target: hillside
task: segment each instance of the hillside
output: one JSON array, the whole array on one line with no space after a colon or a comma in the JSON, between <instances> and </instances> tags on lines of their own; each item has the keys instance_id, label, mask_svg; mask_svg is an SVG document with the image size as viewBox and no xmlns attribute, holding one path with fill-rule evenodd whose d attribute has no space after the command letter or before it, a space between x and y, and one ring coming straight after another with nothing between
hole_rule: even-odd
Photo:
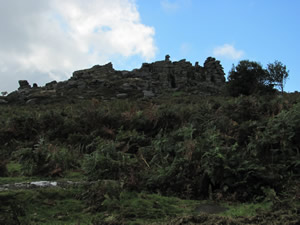
<instances>
[{"instance_id":1,"label":"hillside","mask_svg":"<svg viewBox=\"0 0 300 225\"><path fill-rule=\"evenodd\" d=\"M77 72L66 82L49 84L44 87L21 86L20 90L5 98L8 103L0 105L0 197L1 205L0 224L185 224L298 224L300 220L300 181L300 95L296 93L229 97L217 94L225 84L220 72L213 80L206 63L202 68L182 61L171 63L167 57L165 61L142 65L141 69L128 72L113 70L111 64ZM46 180L59 184L40 188L29 182ZM135 79L142 74L147 85L143 86ZM48 92L54 94L44 98L32 96ZM113 92L105 95L100 90L102 86ZM167 65L175 72L170 75L162 65ZM108 74L105 81L98 81L104 74ZM61 88L72 84L77 85L69 89ZM93 90L96 80L100 86ZM120 82L114 75L123 77ZM18 96L11 102L12 95ZM113 86L104 86L105 82ZM206 78L200 78L204 73Z\"/></svg>"}]
</instances>

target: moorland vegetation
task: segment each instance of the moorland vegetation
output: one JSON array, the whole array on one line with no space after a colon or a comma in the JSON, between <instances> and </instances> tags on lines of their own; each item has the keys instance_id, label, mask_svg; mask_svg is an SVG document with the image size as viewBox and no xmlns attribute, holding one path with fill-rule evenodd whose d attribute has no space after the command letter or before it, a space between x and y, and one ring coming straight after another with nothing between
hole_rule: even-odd
<instances>
[{"instance_id":1,"label":"moorland vegetation","mask_svg":"<svg viewBox=\"0 0 300 225\"><path fill-rule=\"evenodd\" d=\"M288 73L285 68L282 74L276 73L269 65L269 73L256 62L243 61L230 71L229 80L221 95L204 97L183 92L170 92L151 99L117 99L109 101L98 99L82 100L38 105L0 105L0 184L44 179L49 180L69 180L86 182L70 189L30 190L5 190L0 193L1 207L0 224L185 224L297 224L300 219L300 180L300 93L283 93L283 85ZM196 210L201 201L218 203L229 209L218 216L199 214ZM281 93L273 88L279 86Z\"/></svg>"}]
</instances>

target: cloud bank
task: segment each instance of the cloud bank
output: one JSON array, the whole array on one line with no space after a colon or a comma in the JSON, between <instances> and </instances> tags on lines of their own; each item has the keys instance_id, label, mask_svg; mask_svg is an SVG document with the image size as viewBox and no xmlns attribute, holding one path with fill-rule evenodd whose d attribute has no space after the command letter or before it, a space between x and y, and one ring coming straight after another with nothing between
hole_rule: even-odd
<instances>
[{"instance_id":1,"label":"cloud bank","mask_svg":"<svg viewBox=\"0 0 300 225\"><path fill-rule=\"evenodd\" d=\"M91 0L87 1L81 0L55 0L43 1L29 0L23 1L11 0L2 2L0 9L0 25L1 29L0 42L0 91L11 91L17 88L17 80L24 79L42 84L51 80L63 80L69 77L74 70L88 67L97 64L102 64L121 57L125 60L133 56L139 56L145 60L149 60L155 57L156 49L154 42L155 29L141 23L140 16L134 0Z\"/></svg>"},{"instance_id":2,"label":"cloud bank","mask_svg":"<svg viewBox=\"0 0 300 225\"><path fill-rule=\"evenodd\" d=\"M237 60L241 59L244 55L244 52L241 50L237 50L233 45L227 44L222 45L224 46L219 46L213 49L213 55L217 57L225 58L233 60Z\"/></svg>"}]
</instances>

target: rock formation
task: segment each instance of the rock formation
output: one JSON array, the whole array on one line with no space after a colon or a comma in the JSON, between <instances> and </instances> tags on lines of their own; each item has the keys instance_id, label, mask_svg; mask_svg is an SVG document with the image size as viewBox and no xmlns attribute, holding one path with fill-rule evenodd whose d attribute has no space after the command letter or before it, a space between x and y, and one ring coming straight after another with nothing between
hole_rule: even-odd
<instances>
[{"instance_id":1,"label":"rock formation","mask_svg":"<svg viewBox=\"0 0 300 225\"><path fill-rule=\"evenodd\" d=\"M30 89L31 87L28 82L27 80L19 80L19 86L20 86L18 90Z\"/></svg>"},{"instance_id":2,"label":"rock formation","mask_svg":"<svg viewBox=\"0 0 300 225\"><path fill-rule=\"evenodd\" d=\"M184 91L190 93L202 95L216 94L220 92L220 88L224 85L225 80L223 68L218 60L209 56L204 63L203 68L197 61L194 66L189 62L184 59L176 62L172 62L169 55L166 55L165 60L159 61L152 63L144 63L140 69L135 69L131 71L118 71L113 69L113 65L110 63L102 66L96 65L89 69L75 71L70 79L66 81L60 82L53 81L47 84L43 87L38 87L35 83L32 88L29 83L25 80L18 81L20 86L18 90L9 94L4 101L13 102L23 102L32 103L56 101L68 98L89 98L93 97L105 99L124 98L141 98L139 97L149 98L157 96L166 92L179 91Z\"/></svg>"}]
</instances>

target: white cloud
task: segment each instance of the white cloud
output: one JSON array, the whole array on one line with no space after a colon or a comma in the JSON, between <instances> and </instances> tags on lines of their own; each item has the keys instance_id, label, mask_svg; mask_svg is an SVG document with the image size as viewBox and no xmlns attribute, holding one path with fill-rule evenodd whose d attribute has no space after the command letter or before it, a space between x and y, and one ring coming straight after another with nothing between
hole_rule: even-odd
<instances>
[{"instance_id":1,"label":"white cloud","mask_svg":"<svg viewBox=\"0 0 300 225\"><path fill-rule=\"evenodd\" d=\"M245 53L241 50L237 50L233 45L227 44L222 45L224 46L219 46L213 49L213 55L217 57L221 57L234 60L238 60L242 58L244 54Z\"/></svg>"},{"instance_id":2,"label":"white cloud","mask_svg":"<svg viewBox=\"0 0 300 225\"><path fill-rule=\"evenodd\" d=\"M74 70L86 68L95 64L102 64L111 61L115 58L120 58L128 59L132 56L138 56L146 60L154 58L157 50L154 43L155 28L142 24L134 0L88 0L55 0L43 1L29 0L23 1L11 0L2 2L0 10L0 25L1 29L0 42L0 91L6 90L11 91L17 88L17 79L27 79L31 82L39 82L43 85L44 83L54 79L63 80L69 77Z\"/></svg>"}]
</instances>

